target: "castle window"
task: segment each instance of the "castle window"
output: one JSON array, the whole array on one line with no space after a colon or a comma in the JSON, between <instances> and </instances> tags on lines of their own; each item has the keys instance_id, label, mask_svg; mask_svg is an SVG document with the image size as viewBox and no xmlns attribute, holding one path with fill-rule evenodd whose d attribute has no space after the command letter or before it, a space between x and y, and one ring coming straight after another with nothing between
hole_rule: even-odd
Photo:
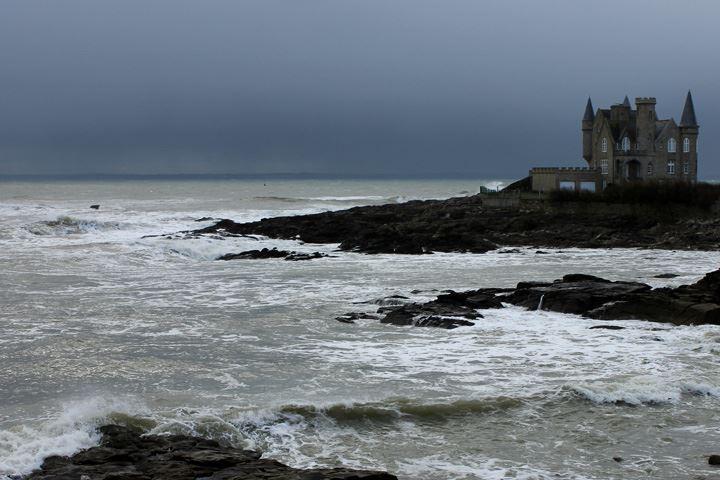
<instances>
[{"instance_id":1,"label":"castle window","mask_svg":"<svg viewBox=\"0 0 720 480\"><path fill-rule=\"evenodd\" d=\"M675 173L675 161L673 160L669 160L667 163L667 173L670 175L674 175Z\"/></svg>"},{"instance_id":2,"label":"castle window","mask_svg":"<svg viewBox=\"0 0 720 480\"><path fill-rule=\"evenodd\" d=\"M688 175L689 173L689 163L687 162L683 162L683 174Z\"/></svg>"},{"instance_id":3,"label":"castle window","mask_svg":"<svg viewBox=\"0 0 720 480\"><path fill-rule=\"evenodd\" d=\"M628 137L624 137L622 143L622 147L623 151L627 151L626 152L630 150L630 141Z\"/></svg>"},{"instance_id":4,"label":"castle window","mask_svg":"<svg viewBox=\"0 0 720 480\"><path fill-rule=\"evenodd\" d=\"M685 137L683 141L683 152L687 153L690 152L690 142L689 138Z\"/></svg>"},{"instance_id":5,"label":"castle window","mask_svg":"<svg viewBox=\"0 0 720 480\"><path fill-rule=\"evenodd\" d=\"M669 153L673 153L676 152L676 141L674 138L670 138L668 141L667 150Z\"/></svg>"},{"instance_id":6,"label":"castle window","mask_svg":"<svg viewBox=\"0 0 720 480\"><path fill-rule=\"evenodd\" d=\"M607 139L604 137L603 136L601 143L601 151L603 152L607 152Z\"/></svg>"},{"instance_id":7,"label":"castle window","mask_svg":"<svg viewBox=\"0 0 720 480\"><path fill-rule=\"evenodd\" d=\"M601 173L605 175L609 174L608 173L608 160L606 159L601 159L600 163L601 167Z\"/></svg>"},{"instance_id":8,"label":"castle window","mask_svg":"<svg viewBox=\"0 0 720 480\"><path fill-rule=\"evenodd\" d=\"M649 162L647 166L647 176L653 176L654 172L654 167L652 162Z\"/></svg>"}]
</instances>

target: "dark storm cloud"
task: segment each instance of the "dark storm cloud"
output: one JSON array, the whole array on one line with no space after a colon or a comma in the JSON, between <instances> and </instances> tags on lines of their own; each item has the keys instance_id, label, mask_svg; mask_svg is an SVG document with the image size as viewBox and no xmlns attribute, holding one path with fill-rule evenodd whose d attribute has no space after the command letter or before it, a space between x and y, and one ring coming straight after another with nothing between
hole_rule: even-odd
<instances>
[{"instance_id":1,"label":"dark storm cloud","mask_svg":"<svg viewBox=\"0 0 720 480\"><path fill-rule=\"evenodd\" d=\"M597 107L620 101L625 96L656 95L660 115L679 117L685 93L692 87L701 128L701 177L720 177L720 163L711 161L720 153L717 84L718 75L716 23L720 9L714 0L683 3L667 1L428 1L424 0L192 1L173 0L63 1L5 0L0 6L0 173L220 173L309 172L340 174L380 174L514 176L523 174L532 165L581 165L579 122L588 93Z\"/></svg>"}]
</instances>

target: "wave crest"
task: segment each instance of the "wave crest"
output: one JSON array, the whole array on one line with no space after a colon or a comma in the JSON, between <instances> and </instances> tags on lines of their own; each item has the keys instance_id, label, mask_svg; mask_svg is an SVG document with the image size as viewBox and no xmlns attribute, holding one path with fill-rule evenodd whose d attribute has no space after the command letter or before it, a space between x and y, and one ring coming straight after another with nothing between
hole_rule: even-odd
<instances>
[{"instance_id":1,"label":"wave crest","mask_svg":"<svg viewBox=\"0 0 720 480\"><path fill-rule=\"evenodd\" d=\"M123 227L117 222L104 222L92 220L81 219L69 216L58 216L55 220L51 220L39 222L25 226L26 230L35 235L54 235L58 236L76 234L82 234L108 230L117 230Z\"/></svg>"}]
</instances>

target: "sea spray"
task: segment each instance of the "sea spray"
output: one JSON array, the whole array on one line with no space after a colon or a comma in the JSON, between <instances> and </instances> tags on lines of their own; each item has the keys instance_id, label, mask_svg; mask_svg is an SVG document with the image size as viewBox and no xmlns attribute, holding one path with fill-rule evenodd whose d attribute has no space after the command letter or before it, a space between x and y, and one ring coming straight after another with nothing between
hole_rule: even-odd
<instances>
[{"instance_id":1,"label":"sea spray","mask_svg":"<svg viewBox=\"0 0 720 480\"><path fill-rule=\"evenodd\" d=\"M58 417L33 425L23 425L0 430L0 476L24 475L35 469L39 468L45 458L52 455L68 456L80 450L96 445L100 439L95 429L102 424L112 422L121 423L126 415L112 416L117 412L139 411L143 409L137 402L99 397L95 397L84 400L72 402L65 405Z\"/></svg>"}]
</instances>

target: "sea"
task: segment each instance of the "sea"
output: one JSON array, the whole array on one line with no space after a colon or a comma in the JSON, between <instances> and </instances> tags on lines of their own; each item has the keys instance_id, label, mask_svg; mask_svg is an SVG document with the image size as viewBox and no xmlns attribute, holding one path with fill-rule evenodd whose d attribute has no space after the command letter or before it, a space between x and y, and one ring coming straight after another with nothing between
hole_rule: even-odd
<instances>
[{"instance_id":1,"label":"sea","mask_svg":"<svg viewBox=\"0 0 720 480\"><path fill-rule=\"evenodd\" d=\"M625 249L538 249L531 246L487 254L375 255L339 251L336 244L320 245L258 237L183 239L173 233L212 225L210 218L243 221L421 199L436 199L476 194L481 186L496 188L506 182L490 179L438 180L202 180L193 179L61 180L0 181L0 478L27 474L51 455L69 455L98 443L97 426L109 423L135 425L155 434L180 433L204 436L264 452L264 456L299 468L344 466L387 470L404 480L497 479L717 479L720 473L707 465L707 455L720 452L720 326L675 326L628 319L614 322L625 330L588 329L603 322L572 315L512 307L483 311L475 325L452 330L384 325L373 319L341 324L334 317L353 311L372 312L402 296L414 301L433 299L440 291L513 286L519 281L556 279L567 273L584 273L666 287L694 282L720 265L720 252ZM330 254L327 258L295 262L280 259L217 261L219 255L266 247ZM666 273L679 275L668 280L655 277Z\"/></svg>"}]
</instances>

